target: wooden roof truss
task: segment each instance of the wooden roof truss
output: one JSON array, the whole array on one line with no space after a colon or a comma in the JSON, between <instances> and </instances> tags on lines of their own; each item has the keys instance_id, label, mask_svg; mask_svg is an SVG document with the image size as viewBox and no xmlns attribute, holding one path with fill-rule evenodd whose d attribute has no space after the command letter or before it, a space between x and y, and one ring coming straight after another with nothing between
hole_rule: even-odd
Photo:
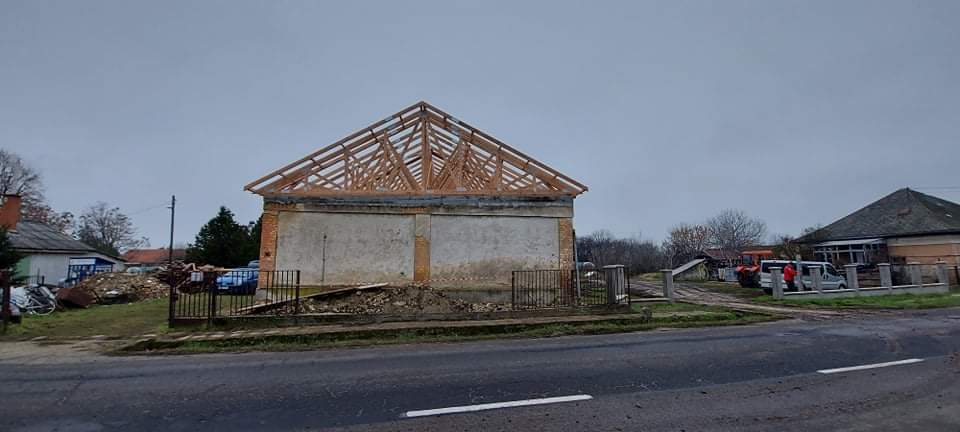
<instances>
[{"instance_id":1,"label":"wooden roof truss","mask_svg":"<svg viewBox=\"0 0 960 432\"><path fill-rule=\"evenodd\" d=\"M575 196L586 191L587 187L480 131L424 102L420 102L408 108L246 185L244 189L262 195L343 196L383 195L484 195Z\"/></svg>"}]
</instances>

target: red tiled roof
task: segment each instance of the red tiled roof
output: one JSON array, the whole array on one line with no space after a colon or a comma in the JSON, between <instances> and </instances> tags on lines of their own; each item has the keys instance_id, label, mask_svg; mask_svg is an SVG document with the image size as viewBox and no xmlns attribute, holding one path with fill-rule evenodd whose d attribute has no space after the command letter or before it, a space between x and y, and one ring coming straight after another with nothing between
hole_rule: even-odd
<instances>
[{"instance_id":1,"label":"red tiled roof","mask_svg":"<svg viewBox=\"0 0 960 432\"><path fill-rule=\"evenodd\" d=\"M122 255L122 258L129 263L150 264L158 264L166 262L169 258L169 249L165 248L159 248L155 249L135 249L129 250ZM185 258L186 253L186 249L173 249L173 255L174 259L181 260Z\"/></svg>"}]
</instances>

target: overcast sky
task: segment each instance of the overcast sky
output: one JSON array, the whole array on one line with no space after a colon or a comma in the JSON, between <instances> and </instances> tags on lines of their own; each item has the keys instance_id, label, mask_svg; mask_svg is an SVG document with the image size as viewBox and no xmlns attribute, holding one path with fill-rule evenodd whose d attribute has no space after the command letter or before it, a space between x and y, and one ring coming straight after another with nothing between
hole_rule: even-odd
<instances>
[{"instance_id":1,"label":"overcast sky","mask_svg":"<svg viewBox=\"0 0 960 432\"><path fill-rule=\"evenodd\" d=\"M591 190L577 199L575 225L580 235L601 228L660 241L673 224L700 221L725 208L740 208L767 221L771 232L796 234L805 226L830 222L898 188L909 186L960 202L960 1L855 1L461 2L259 1L4 1L0 1L0 147L16 152L43 173L48 200L58 210L77 213L94 201L105 201L131 214L141 234L158 246L166 245L168 213L162 204L177 194L177 242L191 241L201 225L224 204L246 222L259 216L261 199L241 189L248 182L419 100L427 101L586 184Z\"/></svg>"}]
</instances>

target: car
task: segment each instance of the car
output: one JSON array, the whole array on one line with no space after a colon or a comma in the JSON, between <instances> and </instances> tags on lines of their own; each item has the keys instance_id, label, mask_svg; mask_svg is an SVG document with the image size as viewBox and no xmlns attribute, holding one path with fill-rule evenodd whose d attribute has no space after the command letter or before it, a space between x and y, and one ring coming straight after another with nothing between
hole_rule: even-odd
<instances>
[{"instance_id":1,"label":"car","mask_svg":"<svg viewBox=\"0 0 960 432\"><path fill-rule=\"evenodd\" d=\"M798 290L805 286L807 290L813 290L813 284L810 269L814 267L819 267L821 275L821 285L822 289L827 290L846 289L846 278L838 272L831 263L819 261L801 261L802 271L801 280L802 284L798 283ZM775 267L783 268L788 264L796 264L796 261L778 260L767 260L760 263L760 285L766 293L772 293L770 268Z\"/></svg>"},{"instance_id":2,"label":"car","mask_svg":"<svg viewBox=\"0 0 960 432\"><path fill-rule=\"evenodd\" d=\"M253 268L237 268L217 277L216 284L221 293L233 295L250 295L255 294L258 284L259 269Z\"/></svg>"}]
</instances>

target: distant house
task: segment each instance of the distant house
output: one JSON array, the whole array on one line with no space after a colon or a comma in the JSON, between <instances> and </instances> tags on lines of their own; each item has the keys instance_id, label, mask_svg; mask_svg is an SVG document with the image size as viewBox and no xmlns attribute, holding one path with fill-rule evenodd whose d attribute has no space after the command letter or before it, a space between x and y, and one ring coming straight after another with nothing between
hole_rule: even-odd
<instances>
[{"instance_id":1,"label":"distant house","mask_svg":"<svg viewBox=\"0 0 960 432\"><path fill-rule=\"evenodd\" d=\"M817 258L839 265L854 263L868 264L882 262L898 264L913 262L930 264L942 260L952 265L960 265L960 204L905 188L896 191L839 220L801 238L802 243L812 244Z\"/></svg>"},{"instance_id":2,"label":"distant house","mask_svg":"<svg viewBox=\"0 0 960 432\"><path fill-rule=\"evenodd\" d=\"M154 269L168 262L170 255L170 250L167 248L155 248L151 249L130 249L121 256L126 262L127 267L141 267L145 269ZM186 256L186 249L176 248L173 251L173 260L184 260Z\"/></svg>"},{"instance_id":3,"label":"distant house","mask_svg":"<svg viewBox=\"0 0 960 432\"><path fill-rule=\"evenodd\" d=\"M28 277L31 284L41 280L47 284L54 285L65 279L81 278L94 273L124 270L124 263L122 259L100 253L92 247L63 233L48 225L37 222L20 220L20 197L15 195L6 195L0 210L0 225L5 226L14 249L25 256L17 265L16 274L22 277Z\"/></svg>"}]
</instances>

